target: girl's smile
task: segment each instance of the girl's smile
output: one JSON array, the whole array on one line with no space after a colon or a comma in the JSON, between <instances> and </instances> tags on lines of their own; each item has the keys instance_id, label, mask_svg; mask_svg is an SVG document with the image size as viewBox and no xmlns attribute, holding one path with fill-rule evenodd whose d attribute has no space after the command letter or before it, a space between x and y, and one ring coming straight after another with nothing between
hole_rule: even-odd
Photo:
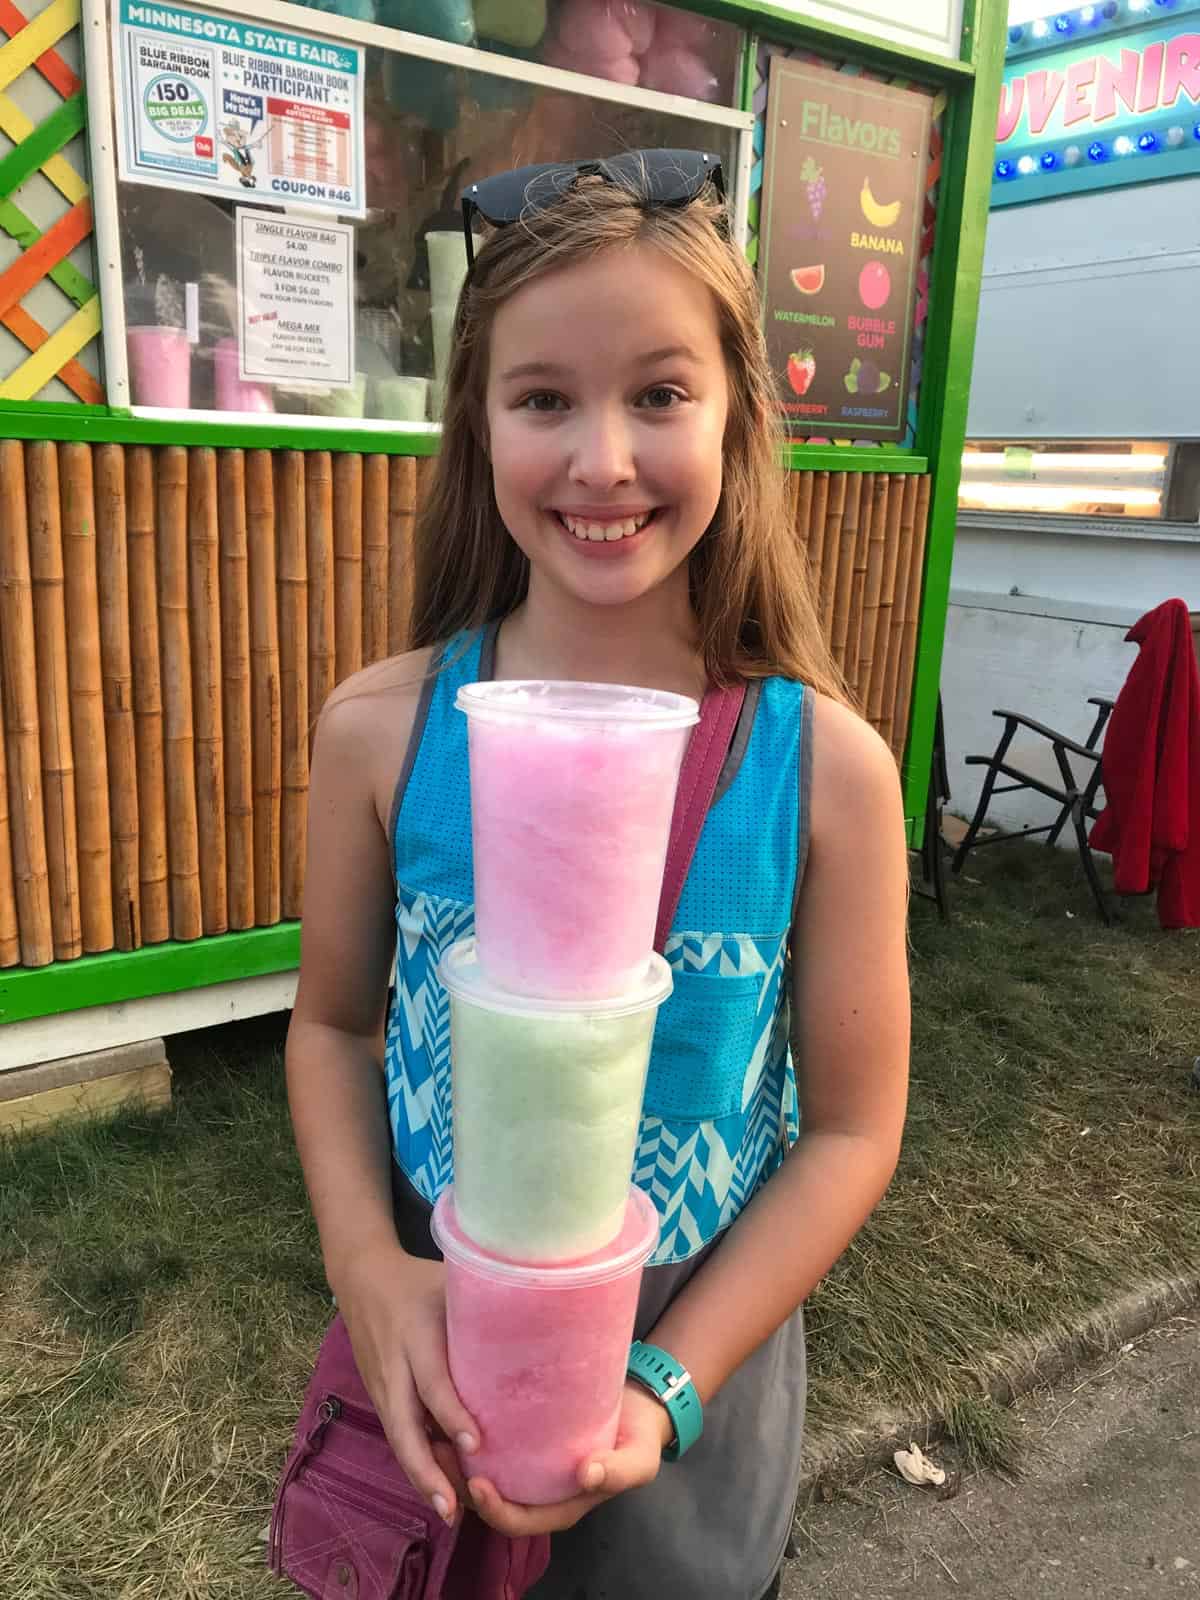
<instances>
[{"instance_id":1,"label":"girl's smile","mask_svg":"<svg viewBox=\"0 0 1200 1600\"><path fill-rule=\"evenodd\" d=\"M641 599L669 579L686 580L686 559L713 520L722 488L721 450L728 408L727 381L715 301L707 288L658 249L638 245L605 251L516 291L497 311L491 331L486 409L496 505L510 533L531 563L531 581L584 605L620 605Z\"/></svg>"}]
</instances>

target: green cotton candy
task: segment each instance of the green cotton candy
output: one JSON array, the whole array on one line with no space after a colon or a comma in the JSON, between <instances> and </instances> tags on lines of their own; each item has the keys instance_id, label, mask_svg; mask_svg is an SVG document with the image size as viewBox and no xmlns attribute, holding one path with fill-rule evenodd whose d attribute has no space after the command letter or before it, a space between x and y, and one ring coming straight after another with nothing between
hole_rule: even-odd
<instances>
[{"instance_id":1,"label":"green cotton candy","mask_svg":"<svg viewBox=\"0 0 1200 1600\"><path fill-rule=\"evenodd\" d=\"M425 36L463 45L475 43L475 24L470 0L379 0L378 19L381 24Z\"/></svg>"},{"instance_id":2,"label":"green cotton candy","mask_svg":"<svg viewBox=\"0 0 1200 1600\"><path fill-rule=\"evenodd\" d=\"M374 0L297 0L298 3L323 12L349 19L373 23L376 19L376 11Z\"/></svg>"},{"instance_id":3,"label":"green cotton candy","mask_svg":"<svg viewBox=\"0 0 1200 1600\"><path fill-rule=\"evenodd\" d=\"M438 64L388 51L383 59L383 86L388 103L401 112L418 117L429 129L447 134L457 126L459 112L454 75L451 70Z\"/></svg>"},{"instance_id":4,"label":"green cotton candy","mask_svg":"<svg viewBox=\"0 0 1200 1600\"><path fill-rule=\"evenodd\" d=\"M527 104L532 98L532 86L519 80L504 78L481 71L472 71L469 81L473 98L480 110L504 110ZM510 45L488 38L481 41L488 52L508 58L529 61L537 59L535 49Z\"/></svg>"},{"instance_id":5,"label":"green cotton candy","mask_svg":"<svg viewBox=\"0 0 1200 1600\"><path fill-rule=\"evenodd\" d=\"M475 24L480 35L487 39L510 45L519 49L531 49L540 42L546 30L547 20L546 0L475 0Z\"/></svg>"}]
</instances>

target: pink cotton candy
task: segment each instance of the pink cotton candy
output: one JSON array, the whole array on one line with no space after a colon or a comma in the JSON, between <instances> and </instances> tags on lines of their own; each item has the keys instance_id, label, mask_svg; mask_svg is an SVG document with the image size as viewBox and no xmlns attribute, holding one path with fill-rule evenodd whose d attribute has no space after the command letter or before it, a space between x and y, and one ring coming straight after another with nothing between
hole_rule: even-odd
<instances>
[{"instance_id":1,"label":"pink cotton candy","mask_svg":"<svg viewBox=\"0 0 1200 1600\"><path fill-rule=\"evenodd\" d=\"M618 13L621 24L630 37L632 54L643 57L650 47L655 33L657 19L656 8L644 0L617 0Z\"/></svg>"},{"instance_id":2,"label":"pink cotton candy","mask_svg":"<svg viewBox=\"0 0 1200 1600\"><path fill-rule=\"evenodd\" d=\"M558 41L569 54L586 63L576 69L607 77L612 75L600 65L630 57L632 53L630 34L619 21L620 0L567 0L559 13L557 31ZM636 76L632 79L621 78L616 81L636 82Z\"/></svg>"},{"instance_id":3,"label":"pink cotton candy","mask_svg":"<svg viewBox=\"0 0 1200 1600\"><path fill-rule=\"evenodd\" d=\"M594 75L616 82L632 86L639 84L641 72L640 62L633 56L629 56L599 63L592 69Z\"/></svg>"},{"instance_id":4,"label":"pink cotton candy","mask_svg":"<svg viewBox=\"0 0 1200 1600\"><path fill-rule=\"evenodd\" d=\"M712 101L718 99L719 83L708 63L692 51L684 49L672 49L661 51L657 48L642 63L641 83L643 87L699 100Z\"/></svg>"},{"instance_id":5,"label":"pink cotton candy","mask_svg":"<svg viewBox=\"0 0 1200 1600\"><path fill-rule=\"evenodd\" d=\"M665 6L658 6L655 33L656 44L659 50L685 49L702 53L710 47L717 37L717 30L710 20Z\"/></svg>"},{"instance_id":6,"label":"pink cotton candy","mask_svg":"<svg viewBox=\"0 0 1200 1600\"><path fill-rule=\"evenodd\" d=\"M544 64L550 66L630 85L637 85L641 70L638 61L631 55L603 61L582 57L567 50L560 44L551 44L544 52Z\"/></svg>"},{"instance_id":7,"label":"pink cotton candy","mask_svg":"<svg viewBox=\"0 0 1200 1600\"><path fill-rule=\"evenodd\" d=\"M491 980L517 994L567 998L598 998L624 993L638 978L653 942L677 778L689 729L615 731L611 727L513 726L472 717L469 726L476 925L482 966Z\"/></svg>"},{"instance_id":8,"label":"pink cotton candy","mask_svg":"<svg viewBox=\"0 0 1200 1600\"><path fill-rule=\"evenodd\" d=\"M447 1346L451 1375L461 1398L481 1427L481 1446L463 1463L467 1472L490 1478L504 1497L525 1504L553 1504L579 1494L578 1469L588 1458L611 1449L615 1441L643 1266L658 1240L658 1220L653 1201L639 1191L632 1194L621 1234L608 1248L584 1260L596 1264L591 1282L584 1263L545 1270L507 1270L469 1243L459 1228L448 1192L439 1202L432 1226L446 1259Z\"/></svg>"}]
</instances>

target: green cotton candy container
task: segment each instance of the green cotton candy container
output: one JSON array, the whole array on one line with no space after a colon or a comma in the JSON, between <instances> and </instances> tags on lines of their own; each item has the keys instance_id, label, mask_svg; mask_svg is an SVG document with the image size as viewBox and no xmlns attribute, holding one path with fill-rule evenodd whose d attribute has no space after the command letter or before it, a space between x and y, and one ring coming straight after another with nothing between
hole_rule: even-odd
<instances>
[{"instance_id":1,"label":"green cotton candy container","mask_svg":"<svg viewBox=\"0 0 1200 1600\"><path fill-rule=\"evenodd\" d=\"M647 1068L658 1007L672 991L671 972L661 956L651 956L628 994L601 1002L524 999L490 985L478 966L473 939L451 947L439 970L450 997L455 1197L460 1225L480 1248L511 1260L548 1264L574 1260L608 1246L619 1231L626 1211Z\"/></svg>"}]
</instances>

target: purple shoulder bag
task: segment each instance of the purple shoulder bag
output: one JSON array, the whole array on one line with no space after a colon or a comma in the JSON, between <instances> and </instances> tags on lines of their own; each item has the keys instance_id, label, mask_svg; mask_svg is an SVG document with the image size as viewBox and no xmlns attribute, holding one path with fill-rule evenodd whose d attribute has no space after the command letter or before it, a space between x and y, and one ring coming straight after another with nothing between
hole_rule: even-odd
<instances>
[{"instance_id":1,"label":"purple shoulder bag","mask_svg":"<svg viewBox=\"0 0 1200 1600\"><path fill-rule=\"evenodd\" d=\"M279 1577L287 1577L312 1600L519 1600L549 1566L550 1544L548 1536L512 1539L493 1530L468 1511L449 1528L413 1486L397 1460L359 1374L344 1321L339 1313L324 1337L304 1399L291 1448L277 1490L269 1533L268 1564ZM744 686L707 692L681 768L655 939L656 949L663 948L744 701Z\"/></svg>"}]
</instances>

